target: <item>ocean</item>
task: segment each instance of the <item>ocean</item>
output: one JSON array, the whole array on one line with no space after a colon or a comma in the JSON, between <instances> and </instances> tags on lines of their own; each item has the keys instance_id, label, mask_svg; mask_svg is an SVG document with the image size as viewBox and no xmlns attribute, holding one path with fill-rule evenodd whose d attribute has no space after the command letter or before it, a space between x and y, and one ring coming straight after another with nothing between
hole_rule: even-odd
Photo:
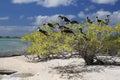
<instances>
[{"instance_id":1,"label":"ocean","mask_svg":"<svg viewBox=\"0 0 120 80\"><path fill-rule=\"evenodd\" d=\"M18 38L0 38L0 56L7 56L14 55L21 54L27 50L28 46L28 44L24 42L23 42Z\"/></svg>"}]
</instances>

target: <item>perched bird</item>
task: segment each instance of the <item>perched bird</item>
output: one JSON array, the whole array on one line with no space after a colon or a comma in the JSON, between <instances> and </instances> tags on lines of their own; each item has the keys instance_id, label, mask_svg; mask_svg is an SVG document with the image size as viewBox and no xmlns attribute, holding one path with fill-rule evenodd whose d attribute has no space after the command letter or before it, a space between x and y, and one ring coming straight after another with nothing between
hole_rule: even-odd
<instances>
[{"instance_id":1,"label":"perched bird","mask_svg":"<svg viewBox=\"0 0 120 80\"><path fill-rule=\"evenodd\" d=\"M45 26L45 25L50 27L53 28L54 28L54 25L50 23L44 23L43 26Z\"/></svg>"},{"instance_id":2,"label":"perched bird","mask_svg":"<svg viewBox=\"0 0 120 80\"><path fill-rule=\"evenodd\" d=\"M72 30L66 29L61 29L61 33L71 33L75 36L76 36L74 32Z\"/></svg>"},{"instance_id":3,"label":"perched bird","mask_svg":"<svg viewBox=\"0 0 120 80\"><path fill-rule=\"evenodd\" d=\"M86 40L90 40L86 37L86 34L84 33L82 28L79 28L81 34L83 34L83 38Z\"/></svg>"},{"instance_id":4,"label":"perched bird","mask_svg":"<svg viewBox=\"0 0 120 80\"><path fill-rule=\"evenodd\" d=\"M79 24L79 22L75 21L76 20L71 21L67 18L64 16L59 15L58 17L60 18L65 22L67 23L65 24Z\"/></svg>"},{"instance_id":5,"label":"perched bird","mask_svg":"<svg viewBox=\"0 0 120 80\"><path fill-rule=\"evenodd\" d=\"M63 30L68 29L70 29L68 27L64 26L60 26L60 24L58 23L54 24L60 29L65 29Z\"/></svg>"},{"instance_id":6,"label":"perched bird","mask_svg":"<svg viewBox=\"0 0 120 80\"><path fill-rule=\"evenodd\" d=\"M64 16L59 15L58 17L62 20L68 24L71 22L69 19Z\"/></svg>"},{"instance_id":7,"label":"perched bird","mask_svg":"<svg viewBox=\"0 0 120 80\"><path fill-rule=\"evenodd\" d=\"M106 17L104 21L107 26L109 22L109 16L111 15L106 15Z\"/></svg>"},{"instance_id":8,"label":"perched bird","mask_svg":"<svg viewBox=\"0 0 120 80\"><path fill-rule=\"evenodd\" d=\"M74 20L69 22L71 23L69 24L78 24L80 23Z\"/></svg>"},{"instance_id":9,"label":"perched bird","mask_svg":"<svg viewBox=\"0 0 120 80\"><path fill-rule=\"evenodd\" d=\"M104 23L104 24L106 23L102 20L98 19L98 16L96 16L96 20L98 23L99 24Z\"/></svg>"},{"instance_id":10,"label":"perched bird","mask_svg":"<svg viewBox=\"0 0 120 80\"><path fill-rule=\"evenodd\" d=\"M88 17L87 15L86 20L87 22L91 24L94 22L88 18L90 17Z\"/></svg>"},{"instance_id":11,"label":"perched bird","mask_svg":"<svg viewBox=\"0 0 120 80\"><path fill-rule=\"evenodd\" d=\"M83 29L81 28L79 28L81 34L82 33L83 35L87 35L83 32Z\"/></svg>"},{"instance_id":12,"label":"perched bird","mask_svg":"<svg viewBox=\"0 0 120 80\"><path fill-rule=\"evenodd\" d=\"M61 32L62 33L71 33L75 35L74 32L65 26L60 26L59 23L56 23L56 25L57 25Z\"/></svg>"},{"instance_id":13,"label":"perched bird","mask_svg":"<svg viewBox=\"0 0 120 80\"><path fill-rule=\"evenodd\" d=\"M37 28L39 32L43 33L44 35L49 36L47 32L47 31L42 30L39 26L38 28Z\"/></svg>"}]
</instances>

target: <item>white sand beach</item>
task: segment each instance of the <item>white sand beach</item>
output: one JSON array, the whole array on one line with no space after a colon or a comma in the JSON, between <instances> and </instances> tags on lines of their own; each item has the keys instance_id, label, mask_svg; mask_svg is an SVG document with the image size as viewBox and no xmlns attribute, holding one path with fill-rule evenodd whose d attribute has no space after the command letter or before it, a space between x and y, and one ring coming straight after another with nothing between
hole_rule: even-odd
<instances>
[{"instance_id":1,"label":"white sand beach","mask_svg":"<svg viewBox=\"0 0 120 80\"><path fill-rule=\"evenodd\" d=\"M56 59L44 62L31 63L26 61L26 58L23 56L19 56L15 57L12 57L0 58L0 70L3 69L18 71L16 73L9 75L0 75L1 79L0 80L120 80L120 67L118 66L84 66L84 60L80 58L63 59ZM24 77L25 72L27 74L31 73L32 75L28 77ZM20 78L21 76L17 74L23 74L22 77L23 78Z\"/></svg>"}]
</instances>

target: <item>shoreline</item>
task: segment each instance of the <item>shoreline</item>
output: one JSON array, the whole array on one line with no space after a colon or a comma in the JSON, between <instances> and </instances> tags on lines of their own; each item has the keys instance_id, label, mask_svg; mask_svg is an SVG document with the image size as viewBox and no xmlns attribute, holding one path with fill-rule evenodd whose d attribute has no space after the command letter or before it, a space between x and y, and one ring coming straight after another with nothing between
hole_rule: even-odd
<instances>
[{"instance_id":1,"label":"shoreline","mask_svg":"<svg viewBox=\"0 0 120 80\"><path fill-rule=\"evenodd\" d=\"M21 51L4 51L0 52L0 58L5 57L9 57L20 56L24 55L27 51L25 50Z\"/></svg>"}]
</instances>

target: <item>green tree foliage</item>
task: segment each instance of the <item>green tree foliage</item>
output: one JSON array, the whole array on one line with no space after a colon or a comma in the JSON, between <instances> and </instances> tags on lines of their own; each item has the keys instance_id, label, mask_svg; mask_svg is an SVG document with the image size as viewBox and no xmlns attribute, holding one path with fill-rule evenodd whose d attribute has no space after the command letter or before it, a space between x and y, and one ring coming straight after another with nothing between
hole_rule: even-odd
<instances>
[{"instance_id":1,"label":"green tree foliage","mask_svg":"<svg viewBox=\"0 0 120 80\"><path fill-rule=\"evenodd\" d=\"M76 34L74 35L70 33L65 33L57 32L48 27L44 27L41 29L47 31L49 36L47 36L42 33L38 31L33 32L35 33L30 34L26 34L26 35L22 37L22 41L28 41L30 45L29 49L28 47L28 52L31 53L36 54L38 56L42 55L53 54L58 53L63 51L70 52L79 52L79 53L85 61L87 65L96 64L103 64L105 63L99 60L98 61L97 55L108 54L110 54L112 50L113 51L117 53L120 51L120 24L116 24L114 27L102 24L102 25L94 23L92 24L87 23L83 24L78 24L74 25L70 24L65 26L69 28ZM79 30L82 29L83 33ZM57 29L57 27L54 28Z\"/></svg>"},{"instance_id":2,"label":"green tree foliage","mask_svg":"<svg viewBox=\"0 0 120 80\"><path fill-rule=\"evenodd\" d=\"M89 65L94 64L103 64L105 63L97 59L97 55L109 54L114 53L116 52L117 54L120 48L120 36L118 35L115 36L116 33L119 34L120 30L120 29L117 24L115 27L114 27L106 25L101 25L103 26L96 24L89 25L89 23L86 28L87 32L86 36L89 40L84 42L84 43L79 45L80 47L84 47L83 48L79 48L80 50L79 54L80 52L82 56L85 60L88 65L91 64ZM96 62L93 61L96 59ZM114 38L111 37L113 37L114 35Z\"/></svg>"},{"instance_id":3,"label":"green tree foliage","mask_svg":"<svg viewBox=\"0 0 120 80\"><path fill-rule=\"evenodd\" d=\"M28 52L31 53L33 53L37 55L37 56L42 55L49 54L53 54L63 51L61 50L69 51L73 51L73 47L70 46L72 46L76 43L73 41L75 38L75 36L68 34L65 35L60 33L60 32L51 31L48 27L47 29L45 28L47 31L49 35L50 36L43 35L45 34L38 32L40 31L35 31L34 33L30 34L26 34L26 35L22 37L22 41L29 41L30 45L30 48L28 48Z\"/></svg>"}]
</instances>

